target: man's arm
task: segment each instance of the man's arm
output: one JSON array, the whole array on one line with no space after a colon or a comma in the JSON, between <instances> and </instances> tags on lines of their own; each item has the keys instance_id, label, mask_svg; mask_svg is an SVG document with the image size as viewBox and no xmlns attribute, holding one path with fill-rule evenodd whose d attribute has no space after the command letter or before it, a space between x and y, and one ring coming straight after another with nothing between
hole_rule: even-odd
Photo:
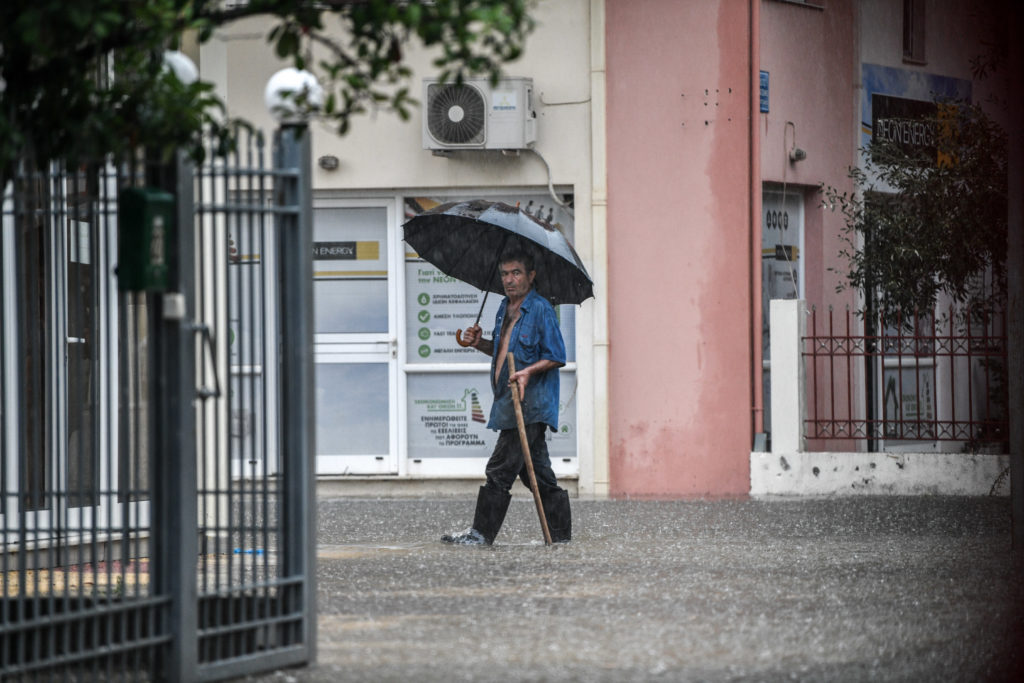
<instances>
[{"instance_id":1,"label":"man's arm","mask_svg":"<svg viewBox=\"0 0 1024 683\"><path fill-rule=\"evenodd\" d=\"M565 364L546 359L542 359L524 368L518 368L516 372L509 377L509 384L518 383L520 390L520 398L522 399L525 395L525 390L532 375L539 374L554 369L562 368Z\"/></svg>"}]
</instances>

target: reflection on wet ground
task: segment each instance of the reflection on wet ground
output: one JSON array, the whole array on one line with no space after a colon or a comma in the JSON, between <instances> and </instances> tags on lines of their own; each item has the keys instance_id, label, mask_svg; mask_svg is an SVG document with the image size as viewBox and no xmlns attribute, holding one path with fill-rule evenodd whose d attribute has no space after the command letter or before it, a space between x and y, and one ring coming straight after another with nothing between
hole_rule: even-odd
<instances>
[{"instance_id":1,"label":"reflection on wet ground","mask_svg":"<svg viewBox=\"0 0 1024 683\"><path fill-rule=\"evenodd\" d=\"M791 500L661 501L573 501L574 541L566 545L544 547L532 500L516 497L494 547L454 547L437 541L443 533L464 528L474 509L472 499L327 499L320 502L318 566L319 612L318 664L310 668L275 672L249 680L340 681L595 681L872 680L1011 680L1024 666L1024 564L1010 552L1010 509L1008 498L858 498Z\"/></svg>"}]
</instances>

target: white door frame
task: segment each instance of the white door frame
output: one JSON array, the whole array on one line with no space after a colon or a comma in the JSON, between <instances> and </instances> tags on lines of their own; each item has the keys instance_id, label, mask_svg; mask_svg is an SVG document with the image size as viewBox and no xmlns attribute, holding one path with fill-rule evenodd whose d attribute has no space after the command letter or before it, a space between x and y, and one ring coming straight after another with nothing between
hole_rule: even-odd
<instances>
[{"instance_id":1,"label":"white door frame","mask_svg":"<svg viewBox=\"0 0 1024 683\"><path fill-rule=\"evenodd\" d=\"M337 455L323 454L329 447L325 444L317 443L316 475L399 475L400 410L404 397L398 381L398 332L397 295L401 270L396 263L400 233L396 234L393 228L397 220L397 206L390 198L354 198L316 197L314 201L314 226L316 212L321 209L372 208L386 210L385 236L386 242L384 258L387 265L387 331L374 333L315 334L314 355L316 365L335 363L381 363L387 366L388 416L388 447L386 452ZM329 420L329 416L317 415L317 421Z\"/></svg>"}]
</instances>

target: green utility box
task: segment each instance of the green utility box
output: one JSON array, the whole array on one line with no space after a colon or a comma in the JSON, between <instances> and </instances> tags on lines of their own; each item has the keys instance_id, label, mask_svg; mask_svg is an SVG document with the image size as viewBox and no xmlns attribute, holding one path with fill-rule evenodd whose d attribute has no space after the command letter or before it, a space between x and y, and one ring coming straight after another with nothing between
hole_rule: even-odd
<instances>
[{"instance_id":1,"label":"green utility box","mask_svg":"<svg viewBox=\"0 0 1024 683\"><path fill-rule=\"evenodd\" d=\"M166 291L169 281L168 247L173 236L175 203L173 195L157 188L123 188L118 198L119 224L118 260L117 273L119 289L123 291Z\"/></svg>"}]
</instances>

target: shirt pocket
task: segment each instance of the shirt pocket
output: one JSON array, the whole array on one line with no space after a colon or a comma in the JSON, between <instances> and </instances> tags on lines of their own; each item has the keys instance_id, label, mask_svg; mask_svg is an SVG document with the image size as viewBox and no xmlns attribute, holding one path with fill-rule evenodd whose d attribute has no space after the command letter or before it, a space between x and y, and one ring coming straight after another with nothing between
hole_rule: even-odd
<instances>
[{"instance_id":1,"label":"shirt pocket","mask_svg":"<svg viewBox=\"0 0 1024 683\"><path fill-rule=\"evenodd\" d=\"M518 334L517 343L517 350L516 357L520 360L522 365L528 365L540 360L541 343L539 330L534 325L524 325Z\"/></svg>"}]
</instances>

